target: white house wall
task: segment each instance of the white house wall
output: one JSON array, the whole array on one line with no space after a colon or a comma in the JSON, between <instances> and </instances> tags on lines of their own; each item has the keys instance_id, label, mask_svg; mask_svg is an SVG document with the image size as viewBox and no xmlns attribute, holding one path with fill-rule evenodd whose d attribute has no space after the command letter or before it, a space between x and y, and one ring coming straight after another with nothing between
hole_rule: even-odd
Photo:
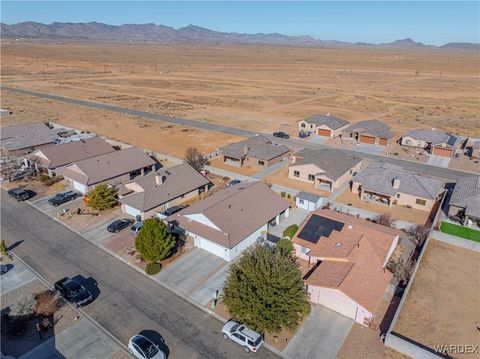
<instances>
[{"instance_id":1,"label":"white house wall","mask_svg":"<svg viewBox=\"0 0 480 359\"><path fill-rule=\"evenodd\" d=\"M215 229L218 230L222 230L219 228L204 215L200 213L196 214L191 214L185 215L185 217L193 220Z\"/></svg>"},{"instance_id":2,"label":"white house wall","mask_svg":"<svg viewBox=\"0 0 480 359\"><path fill-rule=\"evenodd\" d=\"M255 243L258 238L262 236L262 232L266 232L268 228L268 227L267 223L265 225L261 227L256 231L249 236L234 247L230 250L229 255L229 261L232 261L246 249Z\"/></svg>"}]
</instances>

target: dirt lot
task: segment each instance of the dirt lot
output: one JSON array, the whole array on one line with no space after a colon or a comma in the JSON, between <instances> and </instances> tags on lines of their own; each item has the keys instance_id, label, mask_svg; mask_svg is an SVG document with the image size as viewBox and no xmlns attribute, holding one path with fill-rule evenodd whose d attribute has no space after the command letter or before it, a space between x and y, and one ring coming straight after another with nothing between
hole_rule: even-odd
<instances>
[{"instance_id":1,"label":"dirt lot","mask_svg":"<svg viewBox=\"0 0 480 359\"><path fill-rule=\"evenodd\" d=\"M282 130L295 134L297 120L313 113L329 113L352 120L378 117L400 130L418 127L433 127L471 135L480 135L478 106L479 76L478 70L479 58L476 52L450 52L439 50L414 50L365 48L353 49L338 49L266 46L250 46L180 45L59 42L37 42L3 41L1 45L2 55L2 84L114 104L172 115L181 116L263 131ZM2 107L11 108L11 96L3 92ZM46 103L41 106L46 111L52 104ZM65 111L56 110L63 118ZM80 123L86 120L76 119Z\"/></svg>"},{"instance_id":2,"label":"dirt lot","mask_svg":"<svg viewBox=\"0 0 480 359\"><path fill-rule=\"evenodd\" d=\"M393 330L398 333L431 348L435 345L448 344L469 344L474 345L478 344L478 328L480 321L480 298L478 294L478 290L480 283L480 254L473 251L430 239L429 243L419 267L403 307ZM455 357L478 357L478 355L456 354Z\"/></svg>"}]
</instances>

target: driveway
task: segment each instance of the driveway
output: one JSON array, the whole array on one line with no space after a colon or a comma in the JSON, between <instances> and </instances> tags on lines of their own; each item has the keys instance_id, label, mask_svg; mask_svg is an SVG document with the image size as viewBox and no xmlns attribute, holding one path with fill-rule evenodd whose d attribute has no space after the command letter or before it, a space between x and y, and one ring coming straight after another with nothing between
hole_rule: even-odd
<instances>
[{"instance_id":1,"label":"driveway","mask_svg":"<svg viewBox=\"0 0 480 359\"><path fill-rule=\"evenodd\" d=\"M221 258L202 249L195 248L178 259L171 265L157 275L155 279L161 283L174 290L193 299L203 305L207 304L213 297L215 290L221 290L225 281L228 269L228 263Z\"/></svg>"},{"instance_id":2,"label":"driveway","mask_svg":"<svg viewBox=\"0 0 480 359\"><path fill-rule=\"evenodd\" d=\"M4 295L36 279L36 278L32 272L20 262L14 261L6 265L10 268L7 273L3 274L0 278L0 290L2 295Z\"/></svg>"},{"instance_id":3,"label":"driveway","mask_svg":"<svg viewBox=\"0 0 480 359\"><path fill-rule=\"evenodd\" d=\"M128 218L130 216L120 213L113 218L109 217L99 223L98 223L91 227L86 231L82 234L88 239L98 243L102 243L119 234L107 232L108 225L117 219ZM130 226L121 231L120 233L129 232L130 230Z\"/></svg>"},{"instance_id":4,"label":"driveway","mask_svg":"<svg viewBox=\"0 0 480 359\"><path fill-rule=\"evenodd\" d=\"M347 337L353 325L354 321L344 316L321 305L318 305L313 308L311 313L305 322L285 349L284 353L292 358L299 359L326 359L335 358L343 343Z\"/></svg>"},{"instance_id":5,"label":"driveway","mask_svg":"<svg viewBox=\"0 0 480 359\"><path fill-rule=\"evenodd\" d=\"M451 159L450 157L446 157L440 156L430 155L428 160L427 163L429 165L446 168L447 169Z\"/></svg>"},{"instance_id":6,"label":"driveway","mask_svg":"<svg viewBox=\"0 0 480 359\"><path fill-rule=\"evenodd\" d=\"M283 231L289 226L295 224L300 226L303 221L307 216L310 212L307 210L299 208L294 208L290 210L289 217L280 222L278 226L272 227L271 226L268 233L281 238L283 235Z\"/></svg>"},{"instance_id":7,"label":"driveway","mask_svg":"<svg viewBox=\"0 0 480 359\"><path fill-rule=\"evenodd\" d=\"M380 155L384 153L386 148L385 146L375 145L360 143L354 147L355 150L369 154Z\"/></svg>"},{"instance_id":8,"label":"driveway","mask_svg":"<svg viewBox=\"0 0 480 359\"><path fill-rule=\"evenodd\" d=\"M317 143L321 143L325 142L331 138L325 136L311 135L311 138L309 140L310 142Z\"/></svg>"},{"instance_id":9,"label":"driveway","mask_svg":"<svg viewBox=\"0 0 480 359\"><path fill-rule=\"evenodd\" d=\"M32 202L33 205L43 211L55 217L58 212L62 212L64 208L77 208L82 201L82 197L80 195L75 199L71 201L62 204L56 207L48 203L48 200L54 196L56 194L49 196L47 196ZM61 191L64 192L66 191Z\"/></svg>"}]
</instances>

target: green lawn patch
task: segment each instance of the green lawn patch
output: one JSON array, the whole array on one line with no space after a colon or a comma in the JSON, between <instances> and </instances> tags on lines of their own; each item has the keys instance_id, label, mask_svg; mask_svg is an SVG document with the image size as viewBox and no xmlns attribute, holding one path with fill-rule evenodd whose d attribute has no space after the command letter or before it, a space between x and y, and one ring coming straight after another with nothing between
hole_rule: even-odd
<instances>
[{"instance_id":1,"label":"green lawn patch","mask_svg":"<svg viewBox=\"0 0 480 359\"><path fill-rule=\"evenodd\" d=\"M451 223L447 222L441 222L440 229L441 232L449 234L477 242L480 242L480 231L471 228L465 227Z\"/></svg>"}]
</instances>

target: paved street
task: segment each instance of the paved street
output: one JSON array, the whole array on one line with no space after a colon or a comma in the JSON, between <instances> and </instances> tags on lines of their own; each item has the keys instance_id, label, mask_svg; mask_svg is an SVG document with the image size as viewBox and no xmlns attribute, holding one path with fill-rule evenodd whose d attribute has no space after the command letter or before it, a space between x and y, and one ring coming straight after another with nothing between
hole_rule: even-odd
<instances>
[{"instance_id":1,"label":"paved street","mask_svg":"<svg viewBox=\"0 0 480 359\"><path fill-rule=\"evenodd\" d=\"M24 89L5 86L1 86L2 90L38 97L46 98L57 101L120 113L147 118L152 120L161 121L207 130L225 133L238 136L249 137L256 134L257 132L210 123L199 121L180 118L176 118L155 113L125 108L96 102L77 99L43 93ZM360 149L346 150L345 151L359 154L363 157L373 159L378 161L392 163L414 172L428 174L433 176L456 180L461 177L472 176L467 172L440 167L430 165L396 158L382 156L375 154L362 152L361 147ZM297 148L310 148L314 149L329 148L329 146L322 144L300 139L286 139L274 138L276 142Z\"/></svg>"},{"instance_id":2,"label":"paved street","mask_svg":"<svg viewBox=\"0 0 480 359\"><path fill-rule=\"evenodd\" d=\"M16 245L13 251L30 265L51 283L64 276L82 275L86 278L91 277L97 281L100 294L93 302L84 308L86 312L122 343L127 343L131 336L143 330L151 330L161 335L170 351L170 358L245 358L250 357L241 347L229 341L225 341L220 334L222 323L207 314L146 277L29 205L24 203L14 201L2 190L1 212L2 228L2 237L8 246ZM263 348L256 356L260 358L277 358L274 354Z\"/></svg>"}]
</instances>

